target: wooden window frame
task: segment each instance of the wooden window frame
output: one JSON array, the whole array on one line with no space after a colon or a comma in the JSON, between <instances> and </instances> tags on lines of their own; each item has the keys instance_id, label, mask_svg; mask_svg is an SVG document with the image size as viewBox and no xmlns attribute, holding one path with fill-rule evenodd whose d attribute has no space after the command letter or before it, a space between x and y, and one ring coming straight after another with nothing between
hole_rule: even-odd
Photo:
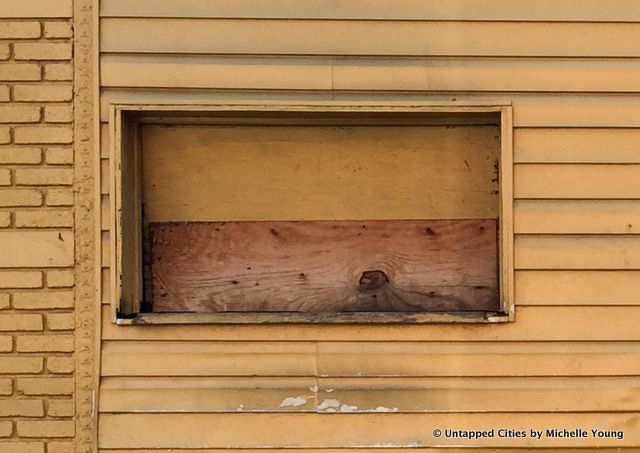
<instances>
[{"instance_id":1,"label":"wooden window frame","mask_svg":"<svg viewBox=\"0 0 640 453\"><path fill-rule=\"evenodd\" d=\"M239 104L227 105L147 105L115 104L110 106L110 125L109 130L111 147L110 174L110 219L110 268L112 321L122 325L153 324L278 324L301 323L328 324L363 323L487 323L515 321L514 288L513 165L513 126L511 105L503 103L485 104L425 102L360 104L331 102L326 104L262 105ZM144 292L142 250L142 231L139 127L151 118L156 122L198 124L209 115L213 115L215 124L242 124L243 119L264 115L283 117L278 124L287 125L298 116L342 114L343 113L369 115L396 114L427 114L468 116L492 114L499 118L501 142L499 169L499 238L498 242L500 311L496 312L364 313L301 313L297 312L251 313L149 313L139 311ZM123 247L123 243L134 243L133 247ZM123 186L134 187L132 191L123 190Z\"/></svg>"}]
</instances>

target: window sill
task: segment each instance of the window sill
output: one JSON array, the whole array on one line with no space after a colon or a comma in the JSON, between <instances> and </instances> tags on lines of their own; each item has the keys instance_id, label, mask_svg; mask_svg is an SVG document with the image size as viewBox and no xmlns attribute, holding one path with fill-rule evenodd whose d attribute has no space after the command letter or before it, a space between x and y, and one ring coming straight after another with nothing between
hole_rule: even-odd
<instances>
[{"instance_id":1,"label":"window sill","mask_svg":"<svg viewBox=\"0 0 640 453\"><path fill-rule=\"evenodd\" d=\"M116 319L116 325L172 325L195 324L451 324L455 323L476 324L509 322L514 320L508 314L492 312L457 312L425 313L320 313L316 314L310 313L289 312L269 313L234 313L140 313L128 318L121 317Z\"/></svg>"}]
</instances>

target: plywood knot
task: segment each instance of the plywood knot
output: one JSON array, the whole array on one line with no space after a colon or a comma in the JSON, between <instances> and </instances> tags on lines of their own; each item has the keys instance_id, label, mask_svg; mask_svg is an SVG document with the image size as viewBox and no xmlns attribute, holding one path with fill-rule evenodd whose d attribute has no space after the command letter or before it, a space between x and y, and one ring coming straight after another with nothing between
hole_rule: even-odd
<instances>
[{"instance_id":1,"label":"plywood knot","mask_svg":"<svg viewBox=\"0 0 640 453\"><path fill-rule=\"evenodd\" d=\"M373 291L378 290L387 285L390 281L386 273L380 270L369 270L363 272L359 280L359 286L360 290L367 291Z\"/></svg>"}]
</instances>

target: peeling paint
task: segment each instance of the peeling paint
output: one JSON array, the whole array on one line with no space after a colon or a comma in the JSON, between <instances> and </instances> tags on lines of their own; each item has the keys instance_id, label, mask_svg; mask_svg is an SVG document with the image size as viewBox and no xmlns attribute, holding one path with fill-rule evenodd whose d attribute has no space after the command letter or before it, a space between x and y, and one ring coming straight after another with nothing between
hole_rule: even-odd
<instances>
[{"instance_id":1,"label":"peeling paint","mask_svg":"<svg viewBox=\"0 0 640 453\"><path fill-rule=\"evenodd\" d=\"M319 410L326 410L339 408L341 403L338 400L334 399L324 399L317 408Z\"/></svg>"},{"instance_id":2,"label":"peeling paint","mask_svg":"<svg viewBox=\"0 0 640 453\"><path fill-rule=\"evenodd\" d=\"M280 404L280 407L296 407L301 406L307 403L307 398L303 396L298 396L294 397L288 397L283 400Z\"/></svg>"},{"instance_id":3,"label":"peeling paint","mask_svg":"<svg viewBox=\"0 0 640 453\"><path fill-rule=\"evenodd\" d=\"M328 388L324 390L325 392L329 393L334 391L336 389L330 388Z\"/></svg>"},{"instance_id":4,"label":"peeling paint","mask_svg":"<svg viewBox=\"0 0 640 453\"><path fill-rule=\"evenodd\" d=\"M317 393L319 389L320 388L316 385L312 385L314 386L309 387L309 390L314 393Z\"/></svg>"},{"instance_id":5,"label":"peeling paint","mask_svg":"<svg viewBox=\"0 0 640 453\"><path fill-rule=\"evenodd\" d=\"M355 406L344 404L343 403L340 407L340 411L343 412L353 412L357 410L359 406Z\"/></svg>"},{"instance_id":6,"label":"peeling paint","mask_svg":"<svg viewBox=\"0 0 640 453\"><path fill-rule=\"evenodd\" d=\"M398 410L398 408L391 408L380 406L375 409L375 412L397 412Z\"/></svg>"}]
</instances>

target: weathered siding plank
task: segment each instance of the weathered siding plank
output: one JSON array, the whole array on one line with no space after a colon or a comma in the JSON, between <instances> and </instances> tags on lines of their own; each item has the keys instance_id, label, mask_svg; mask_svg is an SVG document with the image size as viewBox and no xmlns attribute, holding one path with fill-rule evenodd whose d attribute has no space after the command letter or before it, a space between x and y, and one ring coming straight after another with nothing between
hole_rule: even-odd
<instances>
[{"instance_id":1,"label":"weathered siding plank","mask_svg":"<svg viewBox=\"0 0 640 453\"><path fill-rule=\"evenodd\" d=\"M392 447L441 446L445 443L454 446L531 446L562 447L567 445L567 438L544 438L540 440L504 438L482 439L435 439L432 433L435 427L462 426L471 430L486 430L501 426L524 430L544 430L551 426L591 426L594 420L598 420L598 428L605 430L622 430L634 424L638 413L615 414L589 413L555 414L533 413L515 417L511 414L349 414L338 415L312 414L102 414L99 430L100 442L103 448L217 448L316 447ZM634 446L640 441L638 431L627 429L623 440L608 438L589 438L576 441L586 446ZM190 426L190 435L185 436L184 426ZM247 436L247 427L251 427L251 436Z\"/></svg>"},{"instance_id":2,"label":"weathered siding plank","mask_svg":"<svg viewBox=\"0 0 640 453\"><path fill-rule=\"evenodd\" d=\"M640 32L640 24L608 23L585 23L477 22L405 22L310 20L186 19L108 18L101 20L101 51L124 53L236 54L324 55L471 56L604 57L640 57L640 42L636 39Z\"/></svg>"},{"instance_id":3,"label":"weathered siding plank","mask_svg":"<svg viewBox=\"0 0 640 453\"><path fill-rule=\"evenodd\" d=\"M498 412L637 411L640 407L640 399L636 398L639 381L636 377L596 378L554 378L328 378L165 378L131 378L104 378L101 388L99 409L103 413L248 412L382 412ZM518 393L518 398L504 398L504 392Z\"/></svg>"},{"instance_id":4,"label":"weathered siding plank","mask_svg":"<svg viewBox=\"0 0 640 453\"><path fill-rule=\"evenodd\" d=\"M244 18L322 19L379 20L459 20L482 21L542 21L633 22L640 21L640 8L635 0L581 0L578 8L574 0L538 0L534 2L526 0L442 0L426 2L418 0L397 0L391 5L385 0L307 0L303 3L295 0L225 0L213 2L206 0L102 0L100 6L101 17Z\"/></svg>"}]
</instances>

